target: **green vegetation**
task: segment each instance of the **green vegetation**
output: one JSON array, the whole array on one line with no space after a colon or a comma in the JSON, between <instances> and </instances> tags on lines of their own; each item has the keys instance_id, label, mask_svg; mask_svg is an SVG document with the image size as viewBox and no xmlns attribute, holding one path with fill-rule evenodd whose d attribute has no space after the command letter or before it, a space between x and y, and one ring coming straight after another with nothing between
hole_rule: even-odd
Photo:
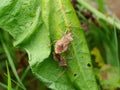
<instances>
[{"instance_id":1,"label":"green vegetation","mask_svg":"<svg viewBox=\"0 0 120 90\"><path fill-rule=\"evenodd\" d=\"M74 2L70 2L70 0L16 0L18 1L12 0L0 0L0 72L0 90L6 90L4 89L13 90L52 90L50 89L57 90L115 90L120 89L120 61L119 50L120 52L119 43L119 34L120 36L119 30L120 28L119 21L112 17L105 16L105 6L103 5L104 1L102 0L98 0L97 4L99 9L95 9L90 3L85 0L71 0ZM54 59L53 53L55 50L55 42L61 39L65 34L69 33L71 31L73 40L69 45L68 49L64 53L56 54L61 56L56 58L59 60L65 59L67 63L66 67L59 66L60 61L55 61Z\"/></svg>"}]
</instances>

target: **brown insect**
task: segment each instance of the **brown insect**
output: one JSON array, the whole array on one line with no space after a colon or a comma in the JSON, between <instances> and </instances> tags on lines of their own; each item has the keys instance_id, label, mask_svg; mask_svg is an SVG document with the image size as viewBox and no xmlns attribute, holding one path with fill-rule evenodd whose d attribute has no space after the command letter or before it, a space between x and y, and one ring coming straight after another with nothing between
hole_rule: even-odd
<instances>
[{"instance_id":1,"label":"brown insect","mask_svg":"<svg viewBox=\"0 0 120 90\"><path fill-rule=\"evenodd\" d=\"M73 34L70 32L67 34L66 34L59 40L55 43L55 53L58 54L65 52L67 50L70 43L71 41L72 43L73 39L71 35Z\"/></svg>"},{"instance_id":2,"label":"brown insect","mask_svg":"<svg viewBox=\"0 0 120 90\"><path fill-rule=\"evenodd\" d=\"M67 34L66 34L59 40L55 43L55 51L53 52L53 56L54 60L59 62L59 66L65 67L66 65L67 67L67 65L65 58L60 54L66 51L67 50L70 43L71 41L72 43L73 39L71 35L73 34L70 32Z\"/></svg>"},{"instance_id":3,"label":"brown insect","mask_svg":"<svg viewBox=\"0 0 120 90\"><path fill-rule=\"evenodd\" d=\"M65 58L60 55L61 54L55 54L57 53L53 52L53 57L55 61L59 62L59 66L66 67L67 65Z\"/></svg>"}]
</instances>

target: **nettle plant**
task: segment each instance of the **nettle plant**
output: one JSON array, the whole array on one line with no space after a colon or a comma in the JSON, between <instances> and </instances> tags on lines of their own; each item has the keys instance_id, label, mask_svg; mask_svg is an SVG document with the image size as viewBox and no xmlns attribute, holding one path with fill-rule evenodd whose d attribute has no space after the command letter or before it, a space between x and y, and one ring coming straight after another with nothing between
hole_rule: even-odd
<instances>
[{"instance_id":1,"label":"nettle plant","mask_svg":"<svg viewBox=\"0 0 120 90\"><path fill-rule=\"evenodd\" d=\"M11 36L15 39L14 44L14 46L25 49L29 57L29 64L32 71L36 76L41 81L48 87L54 90L98 90L92 67L90 55L84 35L83 30L81 26L74 10L70 2L70 0L0 0L0 28L10 33ZM62 52L60 52L56 53L55 49L58 50L58 45L60 50L62 49ZM59 46L59 43L63 43L61 47L60 44ZM57 63L54 59L58 60L58 62ZM64 37L67 36L66 38Z\"/></svg>"}]
</instances>

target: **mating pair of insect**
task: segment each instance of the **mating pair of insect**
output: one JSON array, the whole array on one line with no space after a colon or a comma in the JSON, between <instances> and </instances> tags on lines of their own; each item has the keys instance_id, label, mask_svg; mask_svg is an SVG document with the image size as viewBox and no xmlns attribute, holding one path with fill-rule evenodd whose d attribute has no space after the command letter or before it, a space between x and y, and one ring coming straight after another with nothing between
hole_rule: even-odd
<instances>
[{"instance_id":1,"label":"mating pair of insect","mask_svg":"<svg viewBox=\"0 0 120 90\"><path fill-rule=\"evenodd\" d=\"M61 54L65 52L65 50L66 52L68 48L70 43L73 41L72 34L72 32L68 32L70 33L64 34L62 38L56 41L55 45L55 49L53 53L53 57L55 61L58 61L60 66L64 67L67 66L66 60L65 59Z\"/></svg>"}]
</instances>

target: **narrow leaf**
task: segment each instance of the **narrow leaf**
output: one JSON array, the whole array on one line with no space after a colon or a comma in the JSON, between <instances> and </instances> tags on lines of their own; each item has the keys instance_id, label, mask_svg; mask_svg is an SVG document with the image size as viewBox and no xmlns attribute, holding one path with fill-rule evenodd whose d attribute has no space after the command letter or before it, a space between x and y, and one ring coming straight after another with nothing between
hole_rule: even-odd
<instances>
[{"instance_id":1,"label":"narrow leaf","mask_svg":"<svg viewBox=\"0 0 120 90\"><path fill-rule=\"evenodd\" d=\"M8 83L8 90L12 90L11 78L8 66L7 61L6 63L7 71Z\"/></svg>"}]
</instances>

